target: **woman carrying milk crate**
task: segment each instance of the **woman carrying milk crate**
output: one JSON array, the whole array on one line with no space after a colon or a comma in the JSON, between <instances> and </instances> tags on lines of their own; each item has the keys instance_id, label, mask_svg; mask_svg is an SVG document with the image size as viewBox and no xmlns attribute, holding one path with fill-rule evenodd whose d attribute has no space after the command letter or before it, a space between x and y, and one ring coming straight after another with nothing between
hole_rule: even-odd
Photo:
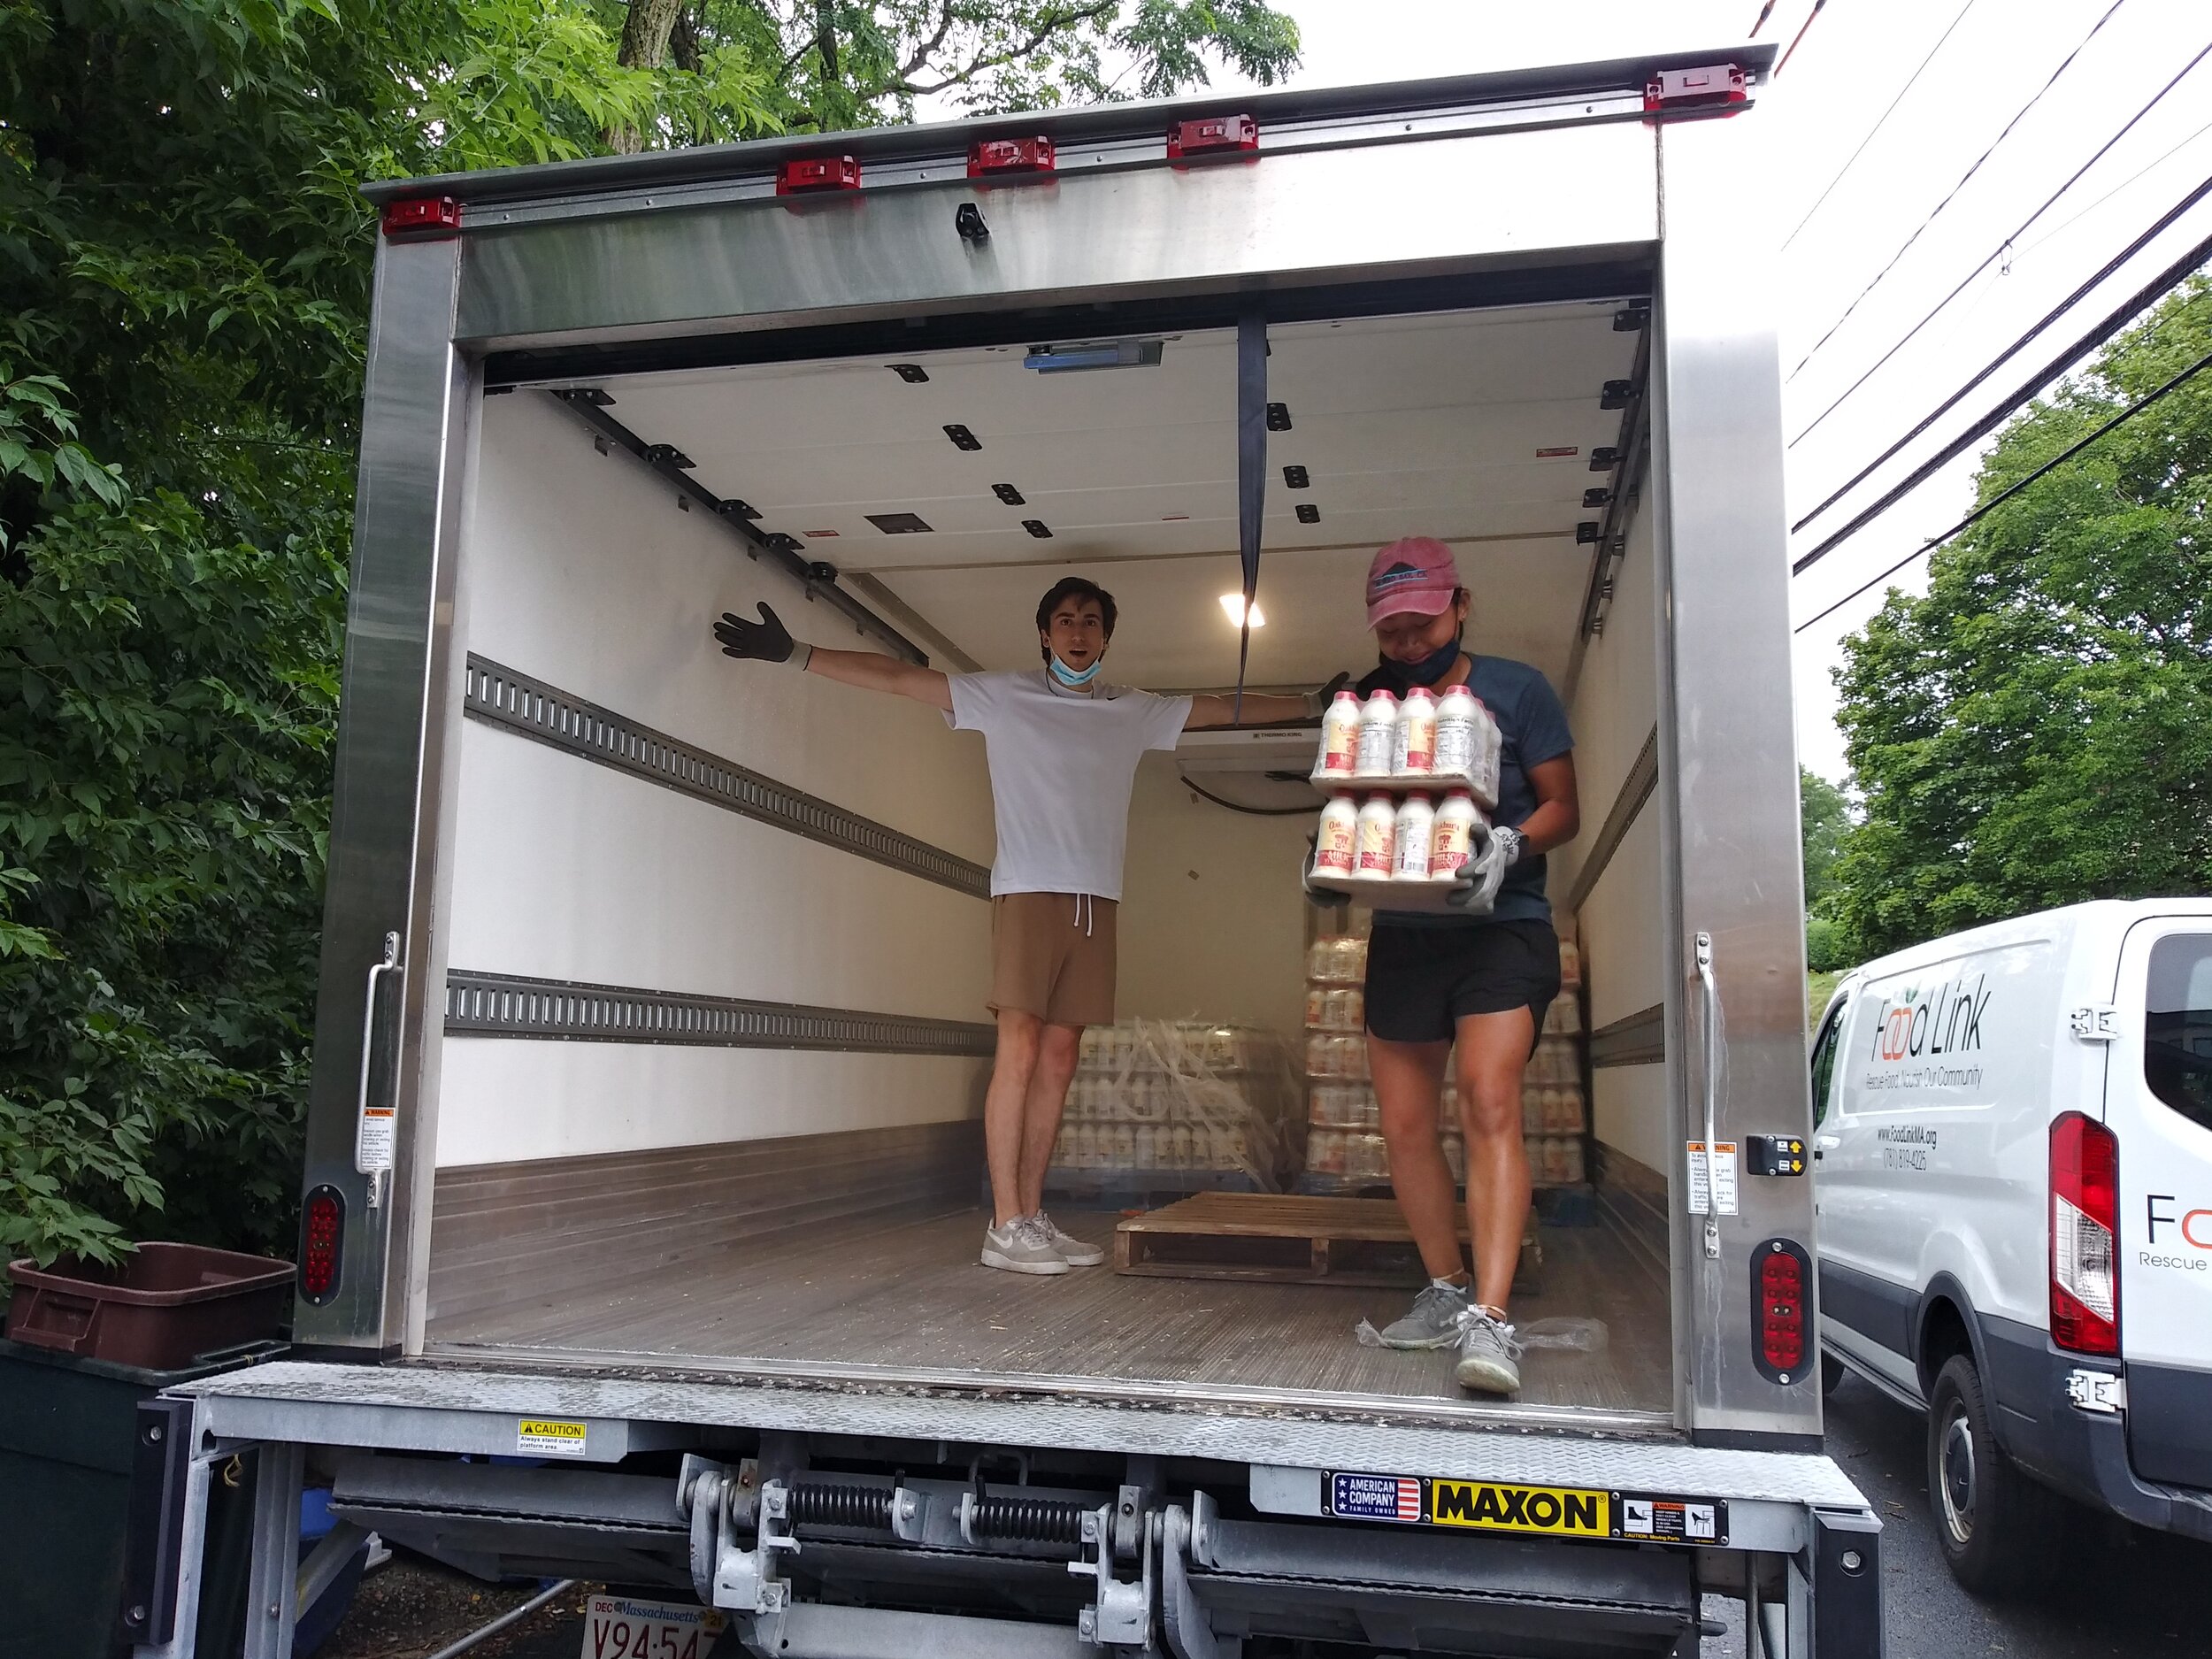
<instances>
[{"instance_id":1,"label":"woman carrying milk crate","mask_svg":"<svg viewBox=\"0 0 2212 1659\"><path fill-rule=\"evenodd\" d=\"M1469 654L1462 643L1471 602L1447 545L1430 537L1409 537L1380 549L1371 565L1365 597L1380 661L1357 688L1363 698L1381 688L1403 700L1419 687L1436 696L1464 686L1496 726L1496 805L1446 914L1377 910L1367 960L1365 1017L1371 1074L1396 1196L1431 1279L1408 1312L1380 1333L1386 1347L1460 1349L1454 1374L1463 1387L1507 1394L1520 1386L1508 1302L1531 1201L1531 1174L1523 1137L1523 1076L1561 982L1559 946L1545 892L1546 853L1576 836L1579 819L1571 736L1559 697L1537 669L1509 659ZM1456 1102L1464 1133L1467 1201L1476 1271L1471 1279L1461 1264L1454 1180L1439 1134L1445 1070L1456 1050Z\"/></svg>"}]
</instances>

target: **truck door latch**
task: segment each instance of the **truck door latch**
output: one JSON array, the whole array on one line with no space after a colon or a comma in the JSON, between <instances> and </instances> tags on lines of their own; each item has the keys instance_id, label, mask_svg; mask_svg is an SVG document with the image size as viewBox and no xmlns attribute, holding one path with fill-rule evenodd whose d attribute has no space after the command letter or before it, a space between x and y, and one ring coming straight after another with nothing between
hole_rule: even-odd
<instances>
[{"instance_id":1,"label":"truck door latch","mask_svg":"<svg viewBox=\"0 0 2212 1659\"><path fill-rule=\"evenodd\" d=\"M2086 1042L2116 1041L2120 1034L2117 1008L2108 1004L2085 1004L2075 1008L2070 1012L2069 1020L2071 1033L2077 1040Z\"/></svg>"}]
</instances>

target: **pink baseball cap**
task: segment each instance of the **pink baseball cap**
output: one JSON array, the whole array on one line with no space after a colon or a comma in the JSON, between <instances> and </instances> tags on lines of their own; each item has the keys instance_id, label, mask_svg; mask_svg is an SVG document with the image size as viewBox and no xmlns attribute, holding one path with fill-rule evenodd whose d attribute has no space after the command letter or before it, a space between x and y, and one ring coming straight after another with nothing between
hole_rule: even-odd
<instances>
[{"instance_id":1,"label":"pink baseball cap","mask_svg":"<svg viewBox=\"0 0 2212 1659\"><path fill-rule=\"evenodd\" d=\"M1437 615L1449 608L1461 584L1453 554L1444 543L1432 537L1414 536L1399 540L1379 549L1371 562L1366 585L1367 613L1371 628L1390 616L1406 613Z\"/></svg>"}]
</instances>

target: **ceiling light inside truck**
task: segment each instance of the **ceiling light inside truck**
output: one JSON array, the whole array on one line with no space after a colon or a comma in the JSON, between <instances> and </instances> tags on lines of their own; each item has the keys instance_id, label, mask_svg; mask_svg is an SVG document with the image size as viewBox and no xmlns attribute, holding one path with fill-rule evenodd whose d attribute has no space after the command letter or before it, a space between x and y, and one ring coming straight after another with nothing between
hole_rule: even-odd
<instances>
[{"instance_id":1,"label":"ceiling light inside truck","mask_svg":"<svg viewBox=\"0 0 2212 1659\"><path fill-rule=\"evenodd\" d=\"M1232 626L1242 626L1246 619L1245 604L1243 595L1238 591L1221 595L1220 602ZM1265 626L1265 618L1262 610L1255 601L1249 613L1249 625L1256 628Z\"/></svg>"},{"instance_id":2,"label":"ceiling light inside truck","mask_svg":"<svg viewBox=\"0 0 2212 1659\"><path fill-rule=\"evenodd\" d=\"M1127 339L1033 346L1024 359L1024 365L1042 373L1140 366L1156 366L1162 362L1164 342L1158 339Z\"/></svg>"}]
</instances>

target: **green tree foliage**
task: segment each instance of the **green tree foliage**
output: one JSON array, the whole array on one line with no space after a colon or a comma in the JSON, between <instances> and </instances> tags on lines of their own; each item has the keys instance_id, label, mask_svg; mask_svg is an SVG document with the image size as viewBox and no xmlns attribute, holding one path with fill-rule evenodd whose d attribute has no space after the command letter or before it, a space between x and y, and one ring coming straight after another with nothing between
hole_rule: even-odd
<instances>
[{"instance_id":1,"label":"green tree foliage","mask_svg":"<svg viewBox=\"0 0 2212 1659\"><path fill-rule=\"evenodd\" d=\"M1829 904L1861 957L1966 926L2080 900L2212 891L2212 373L2193 380L2007 503L1935 556L1924 598L1895 594L1847 649L1840 715L1866 817L1846 838ZM2212 284L2199 277L2100 353L2091 370L2009 424L1987 456L1978 481L1985 502L2212 349Z\"/></svg>"},{"instance_id":2,"label":"green tree foliage","mask_svg":"<svg viewBox=\"0 0 2212 1659\"><path fill-rule=\"evenodd\" d=\"M1258 0L953 0L948 4L698 0L0 0L0 1251L111 1256L148 1233L281 1250L289 1246L311 1009L374 220L357 192L365 180L733 139L797 127L903 119L933 90L978 109L1177 89L1203 81L1209 58L1269 79L1294 59L1295 29Z\"/></svg>"},{"instance_id":3,"label":"green tree foliage","mask_svg":"<svg viewBox=\"0 0 2212 1659\"><path fill-rule=\"evenodd\" d=\"M1841 927L1824 910L1833 887L1833 868L1850 823L1849 798L1841 788L1801 765L1801 819L1808 962L1813 972L1827 972L1846 966Z\"/></svg>"}]
</instances>

